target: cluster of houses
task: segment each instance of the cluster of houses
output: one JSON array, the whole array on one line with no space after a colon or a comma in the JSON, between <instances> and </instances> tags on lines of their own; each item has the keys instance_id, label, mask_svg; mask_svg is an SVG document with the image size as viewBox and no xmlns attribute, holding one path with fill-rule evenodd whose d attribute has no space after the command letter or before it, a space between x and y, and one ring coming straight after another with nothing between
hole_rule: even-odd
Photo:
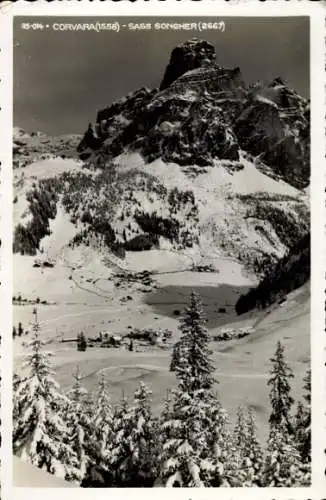
<instances>
[{"instance_id":1,"label":"cluster of houses","mask_svg":"<svg viewBox=\"0 0 326 500\"><path fill-rule=\"evenodd\" d=\"M85 350L89 347L118 348L124 346L133 352L134 348L134 343L140 345L155 345L164 348L172 337L172 332L167 329L160 329L156 330L149 328L144 329L129 327L130 331L124 335L113 334L110 332L101 332L95 337L88 337L87 339L83 333L79 333L77 337L67 338L62 338L60 342L77 342L77 348L80 347L80 340L82 337L84 347L77 350ZM212 337L214 341L226 341L243 338L253 333L256 330L251 326L248 326L240 328L234 328L222 329Z\"/></svg>"},{"instance_id":2,"label":"cluster of houses","mask_svg":"<svg viewBox=\"0 0 326 500\"><path fill-rule=\"evenodd\" d=\"M231 329L232 328L226 329L222 329L212 338L216 341L223 341L228 340L239 339L245 337L249 335L255 331L253 327L251 326L246 326L246 327Z\"/></svg>"},{"instance_id":3,"label":"cluster of houses","mask_svg":"<svg viewBox=\"0 0 326 500\"><path fill-rule=\"evenodd\" d=\"M164 345L172 336L172 331L165 329L161 329L155 330L150 328L144 329L134 328L126 335L129 339L143 341L152 345Z\"/></svg>"},{"instance_id":4,"label":"cluster of houses","mask_svg":"<svg viewBox=\"0 0 326 500\"><path fill-rule=\"evenodd\" d=\"M132 328L127 334L123 336L106 332L101 332L95 337L88 337L87 340L83 333L78 334L77 337L63 338L62 337L61 342L77 342L77 349L81 335L85 339L86 347L78 350L84 350L88 347L118 348L124 345L132 351L134 341L144 345L145 344L163 346L172 336L172 332L168 330L160 330Z\"/></svg>"}]
</instances>

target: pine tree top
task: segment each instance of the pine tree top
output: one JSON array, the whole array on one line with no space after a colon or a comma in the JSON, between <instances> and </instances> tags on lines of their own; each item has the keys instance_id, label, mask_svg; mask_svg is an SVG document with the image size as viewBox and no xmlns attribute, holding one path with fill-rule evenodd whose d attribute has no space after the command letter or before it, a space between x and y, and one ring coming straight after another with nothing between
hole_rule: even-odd
<instances>
[{"instance_id":1,"label":"pine tree top","mask_svg":"<svg viewBox=\"0 0 326 500\"><path fill-rule=\"evenodd\" d=\"M71 399L74 404L81 404L85 400L88 393L88 391L82 386L81 382L82 376L78 365L74 374L73 373L74 382L72 388L68 391L67 396Z\"/></svg>"}]
</instances>

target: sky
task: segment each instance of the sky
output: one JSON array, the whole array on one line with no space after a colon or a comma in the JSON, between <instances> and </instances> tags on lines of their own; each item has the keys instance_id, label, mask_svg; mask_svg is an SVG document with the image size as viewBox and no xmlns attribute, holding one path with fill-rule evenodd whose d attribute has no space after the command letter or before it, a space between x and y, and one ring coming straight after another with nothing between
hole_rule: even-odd
<instances>
[{"instance_id":1,"label":"sky","mask_svg":"<svg viewBox=\"0 0 326 500\"><path fill-rule=\"evenodd\" d=\"M52 23L101 22L112 22L112 18L28 18L16 17L14 23L14 124L29 132L40 131L52 135L75 133L83 134L89 122L94 122L98 110L110 105L112 101L140 87L158 88L172 50L177 44L193 37L203 38L214 44L216 51L216 63L229 68L239 66L246 84L254 83L258 80L269 81L281 75L289 85L305 97L309 98L309 69L310 65L309 28L309 17L259 18L224 18L225 31L208 31L204 33L196 31L133 31L121 28L120 32L56 31L52 30ZM163 22L197 21L193 18L113 18L123 24L134 22ZM22 30L22 23L31 21L51 25L48 30Z\"/></svg>"}]
</instances>

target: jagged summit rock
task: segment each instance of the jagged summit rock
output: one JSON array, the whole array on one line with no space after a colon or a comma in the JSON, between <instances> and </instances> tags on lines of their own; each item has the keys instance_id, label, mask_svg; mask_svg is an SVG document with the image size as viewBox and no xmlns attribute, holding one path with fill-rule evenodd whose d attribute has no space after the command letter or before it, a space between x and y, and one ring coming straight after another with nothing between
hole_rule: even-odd
<instances>
[{"instance_id":1,"label":"jagged summit rock","mask_svg":"<svg viewBox=\"0 0 326 500\"><path fill-rule=\"evenodd\" d=\"M271 82L269 86L272 87L278 86L280 85L284 86L286 85L286 81L282 78L280 77L275 78L272 82Z\"/></svg>"},{"instance_id":2,"label":"jagged summit rock","mask_svg":"<svg viewBox=\"0 0 326 500\"><path fill-rule=\"evenodd\" d=\"M216 62L216 55L214 46L206 40L201 40L197 38L193 38L174 48L171 54L170 61L165 71L163 79L160 86L160 90L163 90L169 86L178 78L187 72L198 68L217 67Z\"/></svg>"}]
</instances>

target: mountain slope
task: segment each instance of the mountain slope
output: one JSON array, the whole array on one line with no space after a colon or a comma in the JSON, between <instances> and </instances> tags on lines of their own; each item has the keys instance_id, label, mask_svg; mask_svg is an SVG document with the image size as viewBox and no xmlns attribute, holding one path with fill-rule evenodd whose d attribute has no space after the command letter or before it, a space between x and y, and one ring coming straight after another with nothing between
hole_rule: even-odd
<instances>
[{"instance_id":1,"label":"mountain slope","mask_svg":"<svg viewBox=\"0 0 326 500\"><path fill-rule=\"evenodd\" d=\"M199 166L194 176L181 170L177 164L168 164L157 159L150 167L137 155L126 155L118 159L119 164L98 172L81 171L77 164L73 170L69 171L70 160L59 160L63 173L44 179L42 172L37 185L35 181L38 163L30 166L31 182L26 174L23 179L16 175L16 225L14 241L14 249L19 252L36 255L42 246L40 242L50 230L50 220L55 218L60 205L68 213L74 230L61 245L73 245L86 244L106 252L113 249L122 259L126 250L144 250L157 247L186 252L199 264L206 262L218 255L225 255L240 261L249 269L259 273L269 264L282 257L288 248L309 230L309 218L306 198L301 192L281 181L276 181L260 172L253 163L243 158L238 162L220 162L215 168L205 172ZM139 242L140 235L145 238L143 242ZM54 160L48 166L50 170Z\"/></svg>"}]
</instances>

